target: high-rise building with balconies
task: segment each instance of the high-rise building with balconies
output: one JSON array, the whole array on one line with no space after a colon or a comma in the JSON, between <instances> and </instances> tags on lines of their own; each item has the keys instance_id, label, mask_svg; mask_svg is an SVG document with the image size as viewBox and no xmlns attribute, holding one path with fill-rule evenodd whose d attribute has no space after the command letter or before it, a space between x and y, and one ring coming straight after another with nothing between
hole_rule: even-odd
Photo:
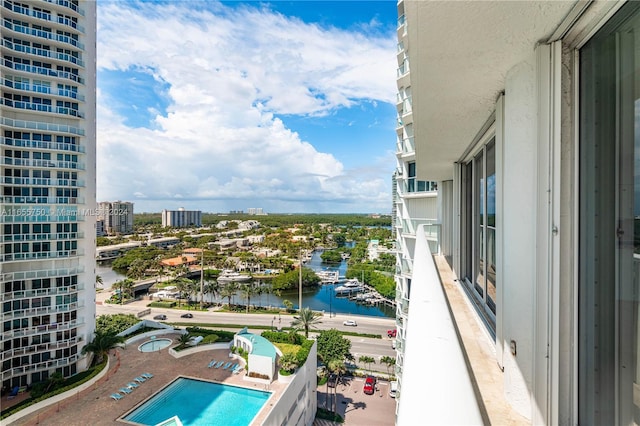
<instances>
[{"instance_id":1,"label":"high-rise building with balconies","mask_svg":"<svg viewBox=\"0 0 640 426\"><path fill-rule=\"evenodd\" d=\"M640 425L640 81L640 1L398 1L398 124L396 185L397 293L397 424L491 424Z\"/></svg>"},{"instance_id":2,"label":"high-rise building with balconies","mask_svg":"<svg viewBox=\"0 0 640 426\"><path fill-rule=\"evenodd\" d=\"M98 203L97 219L103 221L103 231L108 235L112 235L129 234L133 232L134 215L133 202L114 201L112 202L102 202Z\"/></svg>"},{"instance_id":3,"label":"high-rise building with balconies","mask_svg":"<svg viewBox=\"0 0 640 426\"><path fill-rule=\"evenodd\" d=\"M95 144L96 2L76 0L17 1L4 0L0 9L2 22L0 104L2 200L0 222L0 284L2 291L1 379L3 387L23 386L42 381L57 372L67 377L85 369L90 358L81 353L82 347L92 338L95 325L95 161Z\"/></svg>"}]
</instances>

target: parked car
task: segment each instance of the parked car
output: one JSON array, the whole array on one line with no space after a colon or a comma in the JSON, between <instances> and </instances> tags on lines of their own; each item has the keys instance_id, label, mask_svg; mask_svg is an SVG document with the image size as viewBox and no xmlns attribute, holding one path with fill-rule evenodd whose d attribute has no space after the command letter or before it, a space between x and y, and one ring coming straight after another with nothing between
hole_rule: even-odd
<instances>
[{"instance_id":1,"label":"parked car","mask_svg":"<svg viewBox=\"0 0 640 426\"><path fill-rule=\"evenodd\" d=\"M182 318L193 318L193 314L189 313L184 313L186 314L182 314L181 317Z\"/></svg>"},{"instance_id":2,"label":"parked car","mask_svg":"<svg viewBox=\"0 0 640 426\"><path fill-rule=\"evenodd\" d=\"M166 320L167 318L167 316L163 314L161 314L154 316L153 319L156 320Z\"/></svg>"},{"instance_id":3,"label":"parked car","mask_svg":"<svg viewBox=\"0 0 640 426\"><path fill-rule=\"evenodd\" d=\"M372 376L368 376L365 381L363 392L368 395L370 395L374 394L376 385L376 378Z\"/></svg>"},{"instance_id":4,"label":"parked car","mask_svg":"<svg viewBox=\"0 0 640 426\"><path fill-rule=\"evenodd\" d=\"M343 323L344 326L357 326L357 324L355 320L345 320Z\"/></svg>"},{"instance_id":5,"label":"parked car","mask_svg":"<svg viewBox=\"0 0 640 426\"><path fill-rule=\"evenodd\" d=\"M395 338L397 334L397 330L395 329L391 329L387 331L387 334L389 338Z\"/></svg>"},{"instance_id":6,"label":"parked car","mask_svg":"<svg viewBox=\"0 0 640 426\"><path fill-rule=\"evenodd\" d=\"M398 382L396 381L391 381L390 384L390 390L389 395L391 398L395 398L396 396L398 386Z\"/></svg>"}]
</instances>

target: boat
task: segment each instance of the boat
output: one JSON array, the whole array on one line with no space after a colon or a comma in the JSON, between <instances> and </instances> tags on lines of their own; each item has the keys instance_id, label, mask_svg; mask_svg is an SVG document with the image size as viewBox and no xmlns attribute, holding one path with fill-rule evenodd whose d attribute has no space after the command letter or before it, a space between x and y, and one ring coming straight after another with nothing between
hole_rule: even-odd
<instances>
[{"instance_id":1,"label":"boat","mask_svg":"<svg viewBox=\"0 0 640 426\"><path fill-rule=\"evenodd\" d=\"M364 287L358 283L357 284L357 279L355 284L355 286L353 281L345 283L345 284L339 286L334 289L336 294L336 296L341 295L350 295L350 294L359 292L364 290Z\"/></svg>"},{"instance_id":2,"label":"boat","mask_svg":"<svg viewBox=\"0 0 640 426\"><path fill-rule=\"evenodd\" d=\"M316 272L316 274L320 279L322 284L327 284L331 283L333 284L339 282L339 271L337 270L322 270L324 271L320 271Z\"/></svg>"},{"instance_id":3,"label":"boat","mask_svg":"<svg viewBox=\"0 0 640 426\"><path fill-rule=\"evenodd\" d=\"M218 276L217 281L221 283L236 282L244 282L248 281L252 278L250 275L246 275L233 271L224 271Z\"/></svg>"},{"instance_id":4,"label":"boat","mask_svg":"<svg viewBox=\"0 0 640 426\"><path fill-rule=\"evenodd\" d=\"M362 287L362 285L357 278L353 278L348 280L343 284L345 287L351 287L349 288L356 287Z\"/></svg>"}]
</instances>

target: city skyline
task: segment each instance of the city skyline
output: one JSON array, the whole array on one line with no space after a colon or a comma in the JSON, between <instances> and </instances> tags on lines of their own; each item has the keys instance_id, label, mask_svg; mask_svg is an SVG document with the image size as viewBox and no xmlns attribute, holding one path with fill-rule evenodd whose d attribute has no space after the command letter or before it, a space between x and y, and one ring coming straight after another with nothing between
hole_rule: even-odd
<instances>
[{"instance_id":1,"label":"city skyline","mask_svg":"<svg viewBox=\"0 0 640 426\"><path fill-rule=\"evenodd\" d=\"M121 199L136 203L136 211L158 212L181 207L209 212L225 212L257 205L272 213L390 213L396 118L396 3L391 1L309 2L277 2L266 4L255 2L119 2L103 1L98 4L98 34L97 199Z\"/></svg>"}]
</instances>

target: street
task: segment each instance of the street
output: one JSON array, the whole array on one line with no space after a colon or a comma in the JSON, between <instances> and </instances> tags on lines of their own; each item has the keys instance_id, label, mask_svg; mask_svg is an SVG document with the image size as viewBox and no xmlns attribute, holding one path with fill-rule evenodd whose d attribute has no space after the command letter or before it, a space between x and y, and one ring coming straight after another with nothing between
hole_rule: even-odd
<instances>
[{"instance_id":1,"label":"street","mask_svg":"<svg viewBox=\"0 0 640 426\"><path fill-rule=\"evenodd\" d=\"M382 336L382 338L370 338L359 336L345 336L352 341L351 352L357 360L361 356L365 355L373 357L377 362L371 366L375 371L386 372L386 367L378 362L381 356L390 356L395 358L395 351L392 347L391 339L387 337L387 330L395 327L395 320L391 318L358 316L352 315L336 314L331 318L325 313L318 328L319 330L335 328L341 331L368 334L374 334ZM179 323L228 324L247 324L250 331L252 326L272 327L276 329L280 327L290 327L293 315L282 315L250 314L209 311L205 312L182 309L151 308L151 313L141 318L150 319L159 314L165 314L168 318L162 322ZM136 315L147 308L148 300L140 300L122 305L107 304L103 302L109 297L110 292L98 292L96 296L96 315L123 313ZM356 320L357 326L343 326L343 320ZM187 312L193 313L193 318L181 318L180 316ZM259 334L263 329L253 330ZM227 330L236 331L236 327Z\"/></svg>"}]
</instances>

